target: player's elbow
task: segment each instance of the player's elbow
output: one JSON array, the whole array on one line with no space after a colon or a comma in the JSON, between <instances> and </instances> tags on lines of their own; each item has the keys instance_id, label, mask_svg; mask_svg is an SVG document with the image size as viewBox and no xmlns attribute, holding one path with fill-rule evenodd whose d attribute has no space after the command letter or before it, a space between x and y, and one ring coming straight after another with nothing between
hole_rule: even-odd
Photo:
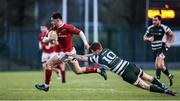
<instances>
[{"instance_id":1,"label":"player's elbow","mask_svg":"<svg viewBox=\"0 0 180 101\"><path fill-rule=\"evenodd\" d=\"M147 41L147 37L145 36L143 36L143 40L146 41Z\"/></svg>"},{"instance_id":2,"label":"player's elbow","mask_svg":"<svg viewBox=\"0 0 180 101\"><path fill-rule=\"evenodd\" d=\"M175 34L173 32L172 37L173 43L175 40Z\"/></svg>"}]
</instances>

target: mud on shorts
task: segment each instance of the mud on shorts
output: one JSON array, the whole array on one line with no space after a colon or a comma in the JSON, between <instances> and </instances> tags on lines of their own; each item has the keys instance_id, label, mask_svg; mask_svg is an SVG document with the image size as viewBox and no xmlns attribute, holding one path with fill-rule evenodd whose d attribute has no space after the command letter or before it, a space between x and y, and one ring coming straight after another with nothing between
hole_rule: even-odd
<instances>
[{"instance_id":1,"label":"mud on shorts","mask_svg":"<svg viewBox=\"0 0 180 101\"><path fill-rule=\"evenodd\" d=\"M143 71L134 64L130 63L126 68L121 76L122 76L123 80L131 84L136 85L138 84L139 80L138 78L142 76L143 75Z\"/></svg>"},{"instance_id":2,"label":"mud on shorts","mask_svg":"<svg viewBox=\"0 0 180 101\"><path fill-rule=\"evenodd\" d=\"M51 65L53 66L54 64L58 64L63 62L62 59L65 60L63 58L67 59L65 58L72 59L74 58L70 56L68 57L67 58L65 52L59 52L57 53L52 54L48 61L47 62ZM76 51L74 47L73 48L70 52L74 54L76 53Z\"/></svg>"}]
</instances>

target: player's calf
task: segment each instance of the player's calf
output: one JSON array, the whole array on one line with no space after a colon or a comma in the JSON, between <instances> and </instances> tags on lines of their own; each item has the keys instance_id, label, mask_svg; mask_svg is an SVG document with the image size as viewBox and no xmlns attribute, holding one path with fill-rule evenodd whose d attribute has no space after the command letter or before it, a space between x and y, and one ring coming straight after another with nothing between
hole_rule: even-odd
<instances>
[{"instance_id":1,"label":"player's calf","mask_svg":"<svg viewBox=\"0 0 180 101\"><path fill-rule=\"evenodd\" d=\"M168 76L169 80L169 86L172 86L173 84L173 80L174 76L171 74Z\"/></svg>"},{"instance_id":2,"label":"player's calf","mask_svg":"<svg viewBox=\"0 0 180 101\"><path fill-rule=\"evenodd\" d=\"M152 78L154 79L150 82L155 85L156 85L161 88L164 89L168 89L166 85L159 80L160 79Z\"/></svg>"}]
</instances>

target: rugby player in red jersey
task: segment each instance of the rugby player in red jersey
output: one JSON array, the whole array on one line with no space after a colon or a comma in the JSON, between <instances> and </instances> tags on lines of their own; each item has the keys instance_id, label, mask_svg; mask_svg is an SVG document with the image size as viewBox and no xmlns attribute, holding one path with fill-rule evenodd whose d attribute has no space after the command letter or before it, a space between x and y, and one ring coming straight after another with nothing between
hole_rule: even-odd
<instances>
[{"instance_id":1,"label":"rugby player in red jersey","mask_svg":"<svg viewBox=\"0 0 180 101\"><path fill-rule=\"evenodd\" d=\"M84 48L87 49L89 48L89 45L85 36L83 32L82 31L71 24L67 24L63 23L62 19L62 15L59 13L54 13L51 18L51 23L54 25L49 29L52 31L56 31L58 36L58 40L57 38L59 48L61 52L62 53L57 56L55 56L48 60L46 67L45 74L46 81L45 84L39 85L40 84L35 85L36 88L40 90L47 91L49 90L49 82L51 77L52 71L52 69L55 65L60 64L61 64L61 66L65 67L65 63L61 61L60 61L63 56L66 52L70 52L71 53L76 54L76 51L73 45L72 39L73 35L79 35L82 40L84 44ZM97 68L95 65L93 68L86 66L88 67L84 67L84 68L79 66L79 62L75 59L71 57L71 61L69 62L68 62L73 71L77 74L97 73L98 73L102 76L103 76L106 81L107 77L107 76L104 68ZM48 35L50 36L46 37L46 41L51 41L56 39L56 37L52 37L52 35ZM100 66L99 64L98 67Z\"/></svg>"}]
</instances>

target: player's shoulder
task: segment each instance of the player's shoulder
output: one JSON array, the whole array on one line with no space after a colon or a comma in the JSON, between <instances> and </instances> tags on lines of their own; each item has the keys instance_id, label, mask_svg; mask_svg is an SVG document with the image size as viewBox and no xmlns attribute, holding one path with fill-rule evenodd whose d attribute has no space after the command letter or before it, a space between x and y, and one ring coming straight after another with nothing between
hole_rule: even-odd
<instances>
[{"instance_id":1,"label":"player's shoulder","mask_svg":"<svg viewBox=\"0 0 180 101\"><path fill-rule=\"evenodd\" d=\"M45 34L44 33L40 33L38 37L40 41L41 40L45 37Z\"/></svg>"},{"instance_id":2,"label":"player's shoulder","mask_svg":"<svg viewBox=\"0 0 180 101\"><path fill-rule=\"evenodd\" d=\"M110 51L110 49L106 48L104 48L103 51Z\"/></svg>"},{"instance_id":3,"label":"player's shoulder","mask_svg":"<svg viewBox=\"0 0 180 101\"><path fill-rule=\"evenodd\" d=\"M151 26L148 26L147 30L148 28L148 30L156 26L153 25L149 25Z\"/></svg>"},{"instance_id":4,"label":"player's shoulder","mask_svg":"<svg viewBox=\"0 0 180 101\"><path fill-rule=\"evenodd\" d=\"M57 29L55 25L52 25L49 30L50 32L50 30L54 30Z\"/></svg>"},{"instance_id":5,"label":"player's shoulder","mask_svg":"<svg viewBox=\"0 0 180 101\"><path fill-rule=\"evenodd\" d=\"M40 32L39 37L44 37L45 35L45 33L41 33Z\"/></svg>"},{"instance_id":6,"label":"player's shoulder","mask_svg":"<svg viewBox=\"0 0 180 101\"><path fill-rule=\"evenodd\" d=\"M73 28L75 26L71 24L65 24L64 23L63 28Z\"/></svg>"},{"instance_id":7,"label":"player's shoulder","mask_svg":"<svg viewBox=\"0 0 180 101\"><path fill-rule=\"evenodd\" d=\"M171 29L166 25L162 24L161 25L161 26L164 30L166 32Z\"/></svg>"},{"instance_id":8,"label":"player's shoulder","mask_svg":"<svg viewBox=\"0 0 180 101\"><path fill-rule=\"evenodd\" d=\"M161 23L161 27L166 28L169 26L162 24Z\"/></svg>"},{"instance_id":9,"label":"player's shoulder","mask_svg":"<svg viewBox=\"0 0 180 101\"><path fill-rule=\"evenodd\" d=\"M106 48L105 48L101 51L101 55L103 55L111 51L110 49Z\"/></svg>"}]
</instances>

